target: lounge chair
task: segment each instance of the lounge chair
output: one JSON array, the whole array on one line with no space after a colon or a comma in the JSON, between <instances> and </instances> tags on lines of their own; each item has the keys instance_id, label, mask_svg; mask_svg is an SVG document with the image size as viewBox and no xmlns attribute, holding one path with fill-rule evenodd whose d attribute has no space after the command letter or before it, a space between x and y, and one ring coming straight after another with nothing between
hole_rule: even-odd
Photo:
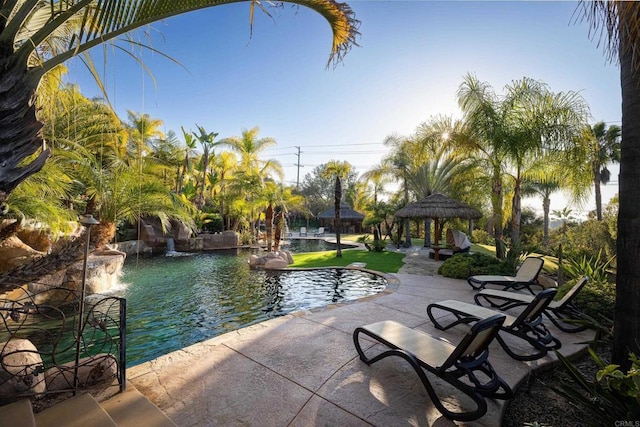
<instances>
[{"instance_id":1,"label":"lounge chair","mask_svg":"<svg viewBox=\"0 0 640 427\"><path fill-rule=\"evenodd\" d=\"M496 338L505 351L514 359L527 361L536 360L546 355L550 349L559 349L561 345L560 341L551 334L544 324L542 314L557 293L556 289L547 289L537 294L533 299L517 317L507 315L499 331L511 334L528 342L536 351L528 354L520 354L513 351L499 333ZM501 312L480 306L454 300L448 300L431 304L427 308L427 313L436 328L446 330L461 323L473 323ZM445 326L438 322L432 312L435 308L453 314L457 319Z\"/></svg>"},{"instance_id":2,"label":"lounge chair","mask_svg":"<svg viewBox=\"0 0 640 427\"><path fill-rule=\"evenodd\" d=\"M582 313L575 303L575 297L584 287L588 281L588 277L584 276L566 293L562 299L551 301L544 312L549 319L561 330L567 332L579 332L587 329L587 327L570 323L566 321L581 319ZM474 296L477 305L484 305L487 303L492 307L501 310L507 310L515 307L527 305L533 300L533 296L517 292L504 291L489 289L484 289Z\"/></svg>"},{"instance_id":3,"label":"lounge chair","mask_svg":"<svg viewBox=\"0 0 640 427\"><path fill-rule=\"evenodd\" d=\"M316 237L324 237L325 233L324 231L324 227L319 227L318 231L313 235Z\"/></svg>"},{"instance_id":4,"label":"lounge chair","mask_svg":"<svg viewBox=\"0 0 640 427\"><path fill-rule=\"evenodd\" d=\"M494 370L488 359L490 342L495 338L505 318L502 313L480 321L475 324L457 346L443 339L404 326L393 321L384 321L356 328L353 334L354 343L361 360L369 365L389 356L399 356L409 362L421 380L430 398L438 410L449 419L467 421L481 418L488 411L485 397L501 399L511 399L513 392ZM473 400L476 409L463 412L453 412L444 406L426 375L425 370L444 380ZM362 349L359 338L361 333L390 348L371 358L366 357ZM466 377L467 381L462 381L461 377ZM452 398L447 394L447 401Z\"/></svg>"},{"instance_id":5,"label":"lounge chair","mask_svg":"<svg viewBox=\"0 0 640 427\"><path fill-rule=\"evenodd\" d=\"M526 288L532 295L535 294L531 287L533 285L542 286L537 283L537 278L543 266L544 262L543 258L531 257L527 257L517 271L516 276L484 275L472 276L468 277L467 281L471 287L477 290L484 289L486 285L493 284L503 286L503 290L513 289L518 290Z\"/></svg>"},{"instance_id":6,"label":"lounge chair","mask_svg":"<svg viewBox=\"0 0 640 427\"><path fill-rule=\"evenodd\" d=\"M307 231L306 227L301 227L300 229L299 236L302 237L304 236L305 238L307 235Z\"/></svg>"}]
</instances>

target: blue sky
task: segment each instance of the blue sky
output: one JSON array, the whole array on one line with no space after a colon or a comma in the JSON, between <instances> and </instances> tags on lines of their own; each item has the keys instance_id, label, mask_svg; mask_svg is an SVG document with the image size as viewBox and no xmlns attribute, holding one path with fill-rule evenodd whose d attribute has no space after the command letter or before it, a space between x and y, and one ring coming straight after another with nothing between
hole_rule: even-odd
<instances>
[{"instance_id":1,"label":"blue sky","mask_svg":"<svg viewBox=\"0 0 640 427\"><path fill-rule=\"evenodd\" d=\"M258 12L250 38L248 2L220 6L168 19L152 26L153 46L180 62L181 66L148 51L142 53L143 62L152 70L156 85L140 66L123 54L110 52L106 65L101 65L110 98L123 119L128 109L164 120L166 130L173 130L181 137L180 125L196 131L195 123L220 134L218 138L240 135L243 129L260 126L260 137L273 137L279 144L265 155L279 159L285 168L285 182L295 185L297 169L296 146L301 147L300 181L313 168L332 159L347 160L361 173L378 163L387 150L381 142L390 134L409 135L423 122L436 115L460 116L454 95L467 72L491 84L499 94L507 83L525 76L546 82L553 91L579 91L589 104L594 121L620 125L621 101L618 66L607 63L602 50L589 36L586 23L574 23L575 2L522 2L350 1L351 5L361 23L359 43L336 68L325 68L331 45L330 28L320 15L305 8L285 7L274 12L274 20ZM69 81L78 82L85 96L99 95L97 90L78 61L69 65ZM613 167L613 182L602 189L605 201L617 192L617 167ZM568 205L560 194L552 202L552 209L560 209ZM92 53L98 58L103 55L101 47ZM592 210L595 204L592 200L583 208Z\"/></svg>"}]
</instances>

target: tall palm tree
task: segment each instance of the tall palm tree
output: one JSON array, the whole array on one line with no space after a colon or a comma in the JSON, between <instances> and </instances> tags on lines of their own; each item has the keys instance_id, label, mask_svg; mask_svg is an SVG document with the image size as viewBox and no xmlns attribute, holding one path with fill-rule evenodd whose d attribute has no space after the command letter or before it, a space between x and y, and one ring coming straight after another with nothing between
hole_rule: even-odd
<instances>
[{"instance_id":1,"label":"tall palm tree","mask_svg":"<svg viewBox=\"0 0 640 427\"><path fill-rule=\"evenodd\" d=\"M400 177L402 181L402 190L404 199L404 205L408 204L410 200L409 195L409 186L408 181L412 158L415 154L416 145L412 143L411 139L395 135L390 135L384 140L383 144L392 148L389 155L384 158L382 162L384 167L388 173ZM405 218L404 223L405 239L403 246L407 248L411 246L410 223L410 218Z\"/></svg>"},{"instance_id":2,"label":"tall palm tree","mask_svg":"<svg viewBox=\"0 0 640 427\"><path fill-rule=\"evenodd\" d=\"M520 232L522 185L528 171L543 153L545 149L561 150L570 145L585 122L588 109L585 102L579 94L574 92L554 93L544 83L525 77L506 86L504 96L498 96L487 83L481 83L473 76L467 75L458 92L459 102L464 111L468 126L475 135L475 151L492 170L492 203L495 220L494 229L497 235L501 235L501 225L503 194L503 178L510 176L513 192L511 203L511 240L514 245L519 241Z\"/></svg>"},{"instance_id":3,"label":"tall palm tree","mask_svg":"<svg viewBox=\"0 0 640 427\"><path fill-rule=\"evenodd\" d=\"M8 195L26 178L41 169L51 152L45 145L41 131L42 123L37 114L36 90L44 75L59 65L75 56L86 55L89 49L156 21L198 9L234 2L238 0L159 0L152 2L145 0L68 0L34 1L5 0L0 3L0 67L3 71L0 86L0 161L4 166L0 172L0 206L5 206ZM355 43L359 23L348 5L330 0L291 0L290 2L308 7L322 15L329 23L333 32L333 42L329 61L339 61ZM268 6L257 0L249 0L251 23L255 5L263 9Z\"/></svg>"},{"instance_id":4,"label":"tall palm tree","mask_svg":"<svg viewBox=\"0 0 640 427\"><path fill-rule=\"evenodd\" d=\"M341 258L342 256L340 237L341 235L341 216L340 216L342 197L342 179L347 177L351 169L351 165L347 162L332 160L328 162L324 173L327 177L331 176L335 179L334 190L335 228L337 248L336 257Z\"/></svg>"},{"instance_id":5,"label":"tall palm tree","mask_svg":"<svg viewBox=\"0 0 640 427\"><path fill-rule=\"evenodd\" d=\"M176 191L178 194L182 192L183 185L188 172L190 167L190 163L191 157L195 155L196 152L197 140L191 132L187 132L182 126L181 128L185 144L184 151L184 160L183 158L181 169L178 174L177 184Z\"/></svg>"},{"instance_id":6,"label":"tall palm tree","mask_svg":"<svg viewBox=\"0 0 640 427\"><path fill-rule=\"evenodd\" d=\"M622 108L622 127L620 154L619 199L617 251L616 297L612 362L620 365L625 369L630 368L629 353L640 354L640 231L637 226L640 222L640 195L637 190L640 186L640 175L637 171L640 160L640 124L637 119L640 115L640 3L619 1L596 1L582 3L585 16L595 29L595 33L600 34L607 38L606 51L610 60L619 61L621 80Z\"/></svg>"},{"instance_id":7,"label":"tall palm tree","mask_svg":"<svg viewBox=\"0 0 640 427\"><path fill-rule=\"evenodd\" d=\"M274 159L263 160L259 157L265 150L277 144L276 140L270 137L258 138L259 126L248 130L243 130L241 137L234 136L226 138L220 141L221 144L226 144L240 155L240 167L245 173L257 175L263 180L266 178L278 178L282 180L284 176L283 170L279 161Z\"/></svg>"},{"instance_id":8,"label":"tall palm tree","mask_svg":"<svg viewBox=\"0 0 640 427\"><path fill-rule=\"evenodd\" d=\"M302 196L293 194L291 188L285 188L282 184L278 184L269 179L265 184L262 193L262 198L267 205L265 209L266 250L271 252L272 246L274 251L278 251L279 247L279 243L282 231L282 222L286 213L290 207L301 207L305 201ZM280 216L278 224L276 224L276 215ZM277 230L274 230L274 225L276 225Z\"/></svg>"},{"instance_id":9,"label":"tall palm tree","mask_svg":"<svg viewBox=\"0 0 640 427\"><path fill-rule=\"evenodd\" d=\"M193 133L194 137L200 142L203 152L201 160L202 166L202 177L199 194L196 200L196 205L200 210L205 204L205 190L207 178L208 168L211 158L215 157L214 147L221 144L221 141L215 142L215 139L218 135L218 133L212 132L207 132L203 126L196 125L200 134Z\"/></svg>"},{"instance_id":10,"label":"tall palm tree","mask_svg":"<svg viewBox=\"0 0 640 427\"><path fill-rule=\"evenodd\" d=\"M601 184L606 184L609 182L611 175L607 166L611 163L620 161L620 142L621 128L615 125L608 126L603 122L598 122L592 126L588 125L584 128L580 142L584 144L592 174L596 206L596 216L598 221L602 220Z\"/></svg>"},{"instance_id":11,"label":"tall palm tree","mask_svg":"<svg viewBox=\"0 0 640 427\"><path fill-rule=\"evenodd\" d=\"M453 121L451 117L437 116L419 126L412 140L416 147L417 155L413 155L414 160L408 173L408 187L415 200L420 200L436 193L444 194L457 199L468 201L474 200L475 204L482 198L475 194L474 186L469 183L475 182L475 173L477 169L465 151L456 150L455 144L451 144L452 139L458 139L463 129L461 121ZM431 218L425 218L425 234L424 247L431 247ZM438 236L441 230L437 230ZM445 222L441 222L442 227Z\"/></svg>"},{"instance_id":12,"label":"tall palm tree","mask_svg":"<svg viewBox=\"0 0 640 427\"><path fill-rule=\"evenodd\" d=\"M365 172L360 176L360 180L370 186L372 191L373 201L374 205L378 203L379 194L380 195L384 194L385 191L384 186L391 181L388 175L382 165L378 165Z\"/></svg>"},{"instance_id":13,"label":"tall palm tree","mask_svg":"<svg viewBox=\"0 0 640 427\"><path fill-rule=\"evenodd\" d=\"M461 149L467 149L475 158L479 167L487 171L490 181L489 185L491 197L492 219L496 251L497 258L504 258L503 228L504 224L503 206L504 200L504 166L506 162L508 153L504 143L506 135L506 123L499 98L488 83L481 82L473 75L467 74L457 92L458 103L463 113L466 130L463 134L468 137L451 140Z\"/></svg>"},{"instance_id":14,"label":"tall palm tree","mask_svg":"<svg viewBox=\"0 0 640 427\"><path fill-rule=\"evenodd\" d=\"M214 169L219 178L219 193L217 198L219 203L219 211L223 221L224 229L230 229L230 219L228 210L229 198L227 192L227 188L233 177L234 172L238 169L238 159L234 152L223 151L215 158L213 166Z\"/></svg>"},{"instance_id":15,"label":"tall palm tree","mask_svg":"<svg viewBox=\"0 0 640 427\"><path fill-rule=\"evenodd\" d=\"M131 154L134 159L140 159L148 154L150 150L150 143L153 138L164 138L164 134L161 129L164 122L160 119L151 118L149 114L143 114L128 110L127 114L129 123L128 127L130 135L130 148Z\"/></svg>"}]
</instances>

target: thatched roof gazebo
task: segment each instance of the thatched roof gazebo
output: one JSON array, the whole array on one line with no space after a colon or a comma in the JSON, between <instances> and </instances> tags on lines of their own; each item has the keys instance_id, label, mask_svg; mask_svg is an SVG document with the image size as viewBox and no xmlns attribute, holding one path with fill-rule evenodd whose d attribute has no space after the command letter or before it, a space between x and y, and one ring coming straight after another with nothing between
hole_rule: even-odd
<instances>
[{"instance_id":1,"label":"thatched roof gazebo","mask_svg":"<svg viewBox=\"0 0 640 427\"><path fill-rule=\"evenodd\" d=\"M434 249L437 261L438 257L438 241L439 220L446 218L460 218L472 220L482 217L482 213L476 209L464 203L441 194L435 193L419 201L410 203L396 212L396 216L404 218L429 218L434 219L435 223L434 232L434 241L436 245Z\"/></svg>"},{"instance_id":2,"label":"thatched roof gazebo","mask_svg":"<svg viewBox=\"0 0 640 427\"><path fill-rule=\"evenodd\" d=\"M365 217L365 215L354 210L347 204L341 201L340 210L340 216L342 223L342 228L341 232L352 232L359 233L362 229L362 223ZM333 207L319 213L318 215L321 225L329 227L333 233L334 231L335 208ZM351 230L352 226L354 230Z\"/></svg>"}]
</instances>

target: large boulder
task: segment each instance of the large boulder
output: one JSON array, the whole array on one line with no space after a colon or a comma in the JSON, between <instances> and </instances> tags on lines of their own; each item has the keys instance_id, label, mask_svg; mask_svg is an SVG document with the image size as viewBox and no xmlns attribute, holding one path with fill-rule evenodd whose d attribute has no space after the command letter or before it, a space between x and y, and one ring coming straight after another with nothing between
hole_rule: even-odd
<instances>
[{"instance_id":1,"label":"large boulder","mask_svg":"<svg viewBox=\"0 0 640 427\"><path fill-rule=\"evenodd\" d=\"M113 355L107 354L101 354L93 356L86 357L79 360L77 374L78 372L78 384L81 386L91 386L112 380L117 377L118 369L117 362ZM47 391L56 391L74 388L75 366L75 362L70 362L65 364L48 369L45 374Z\"/></svg>"},{"instance_id":2,"label":"large boulder","mask_svg":"<svg viewBox=\"0 0 640 427\"><path fill-rule=\"evenodd\" d=\"M264 268L268 270L275 269L282 269L286 268L288 264L287 263L286 261L280 258L272 258L274 259L270 259L264 264Z\"/></svg>"},{"instance_id":3,"label":"large boulder","mask_svg":"<svg viewBox=\"0 0 640 427\"><path fill-rule=\"evenodd\" d=\"M249 264L250 268L257 269L263 268L267 270L272 269L282 269L286 268L289 264L293 263L293 259L289 251L281 251L279 252L270 252L266 254L261 256L255 255L251 255L249 259Z\"/></svg>"},{"instance_id":4,"label":"large boulder","mask_svg":"<svg viewBox=\"0 0 640 427\"><path fill-rule=\"evenodd\" d=\"M103 255L99 252L90 255L87 261L86 293L87 295L109 291L118 285L120 276L126 256L126 254L114 250L113 253ZM65 286L74 289L80 289L82 284L84 261L80 261L70 266L67 270L65 278Z\"/></svg>"},{"instance_id":5,"label":"large boulder","mask_svg":"<svg viewBox=\"0 0 640 427\"><path fill-rule=\"evenodd\" d=\"M36 250L23 242L16 236L12 236L0 242L0 272L5 272L24 264L33 259L43 257L45 253Z\"/></svg>"},{"instance_id":6,"label":"large boulder","mask_svg":"<svg viewBox=\"0 0 640 427\"><path fill-rule=\"evenodd\" d=\"M0 343L0 397L12 397L21 394L33 394L40 395L46 391L46 386L43 361L37 349L31 341L24 339L12 339L7 342Z\"/></svg>"}]
</instances>

